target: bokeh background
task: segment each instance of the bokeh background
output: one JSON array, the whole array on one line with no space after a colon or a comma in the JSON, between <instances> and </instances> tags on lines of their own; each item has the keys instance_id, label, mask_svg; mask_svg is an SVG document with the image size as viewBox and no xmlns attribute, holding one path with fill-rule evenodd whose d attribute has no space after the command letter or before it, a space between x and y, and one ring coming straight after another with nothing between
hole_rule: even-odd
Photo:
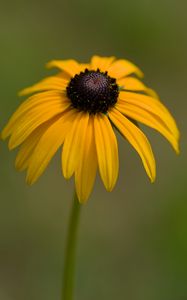
<instances>
[{"instance_id":1,"label":"bokeh background","mask_svg":"<svg viewBox=\"0 0 187 300\"><path fill-rule=\"evenodd\" d=\"M187 110L186 89L187 49L186 18L187 4L186 0L125 0L96 0L92 1L82 0L25 1L21 0L9 1L0 1L0 63L1 69L0 125L2 129L9 117L22 100L16 95L19 90L35 82L49 74L44 68L45 63L52 59L61 59L74 58L81 61L88 61L92 54L109 55L130 59L143 69L145 75L145 83L156 90L175 117L181 132L181 154L177 157L169 145L159 134L142 126L151 141L157 162L157 181L152 185L147 178L138 156L128 143L119 137L120 151L120 175L115 190L108 194L98 178L92 195L87 205L83 206L79 235L75 295L75 300L115 299L142 300L187 300L187 172L186 114ZM0 300L60 300L64 251L68 217L72 201L73 187L73 180L65 181L61 175L60 164L60 153L58 153L40 180L32 187L28 187L25 182L25 174L18 173L14 168L15 152L9 152L6 143L0 142Z\"/></svg>"}]
</instances>

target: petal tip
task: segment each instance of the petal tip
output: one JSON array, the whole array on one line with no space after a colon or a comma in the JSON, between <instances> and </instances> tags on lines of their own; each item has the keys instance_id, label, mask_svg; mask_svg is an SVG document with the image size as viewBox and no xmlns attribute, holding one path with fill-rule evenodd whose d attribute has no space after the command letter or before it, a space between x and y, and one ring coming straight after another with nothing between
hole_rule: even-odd
<instances>
[{"instance_id":1,"label":"petal tip","mask_svg":"<svg viewBox=\"0 0 187 300\"><path fill-rule=\"evenodd\" d=\"M20 166L18 161L17 158L14 164L14 166L17 171L21 171L21 166Z\"/></svg>"},{"instance_id":2,"label":"petal tip","mask_svg":"<svg viewBox=\"0 0 187 300\"><path fill-rule=\"evenodd\" d=\"M8 143L8 148L10 151L14 149L18 146L15 141L14 141L10 138L9 142Z\"/></svg>"},{"instance_id":3,"label":"petal tip","mask_svg":"<svg viewBox=\"0 0 187 300\"><path fill-rule=\"evenodd\" d=\"M0 139L5 140L8 136L5 131L4 128L0 134Z\"/></svg>"},{"instance_id":4,"label":"petal tip","mask_svg":"<svg viewBox=\"0 0 187 300\"><path fill-rule=\"evenodd\" d=\"M139 78L144 78L144 74L138 67L137 74Z\"/></svg>"},{"instance_id":5,"label":"petal tip","mask_svg":"<svg viewBox=\"0 0 187 300\"><path fill-rule=\"evenodd\" d=\"M107 191L108 192L112 192L115 186L115 184L111 185L106 186L105 184L105 187Z\"/></svg>"},{"instance_id":6,"label":"petal tip","mask_svg":"<svg viewBox=\"0 0 187 300\"><path fill-rule=\"evenodd\" d=\"M180 153L180 150L179 145L178 143L177 145L174 149L177 155L181 154Z\"/></svg>"},{"instance_id":7,"label":"petal tip","mask_svg":"<svg viewBox=\"0 0 187 300\"><path fill-rule=\"evenodd\" d=\"M151 183L154 183L156 179L156 163L154 158L154 163L151 167L149 173L147 173L150 179Z\"/></svg>"},{"instance_id":8,"label":"petal tip","mask_svg":"<svg viewBox=\"0 0 187 300\"><path fill-rule=\"evenodd\" d=\"M26 90L27 92L27 88L23 89L22 90L18 92L18 96L21 97L21 96L25 96L27 94Z\"/></svg>"},{"instance_id":9,"label":"petal tip","mask_svg":"<svg viewBox=\"0 0 187 300\"><path fill-rule=\"evenodd\" d=\"M53 67L53 61L50 61L46 63L45 66L48 70L49 69Z\"/></svg>"},{"instance_id":10,"label":"petal tip","mask_svg":"<svg viewBox=\"0 0 187 300\"><path fill-rule=\"evenodd\" d=\"M62 174L66 180L68 180L72 177L73 173L68 170L66 170L63 166L62 169Z\"/></svg>"},{"instance_id":11,"label":"petal tip","mask_svg":"<svg viewBox=\"0 0 187 300\"><path fill-rule=\"evenodd\" d=\"M155 183L156 178L156 174L154 177L150 177L150 180L152 184Z\"/></svg>"},{"instance_id":12,"label":"petal tip","mask_svg":"<svg viewBox=\"0 0 187 300\"><path fill-rule=\"evenodd\" d=\"M35 179L30 177L31 176L27 175L26 180L26 182L28 186L32 186L35 182Z\"/></svg>"},{"instance_id":13,"label":"petal tip","mask_svg":"<svg viewBox=\"0 0 187 300\"><path fill-rule=\"evenodd\" d=\"M179 155L180 153L180 147L179 142L179 138L177 138L177 140L176 138L172 144L171 144L176 154Z\"/></svg>"},{"instance_id":14,"label":"petal tip","mask_svg":"<svg viewBox=\"0 0 187 300\"><path fill-rule=\"evenodd\" d=\"M13 151L11 150L15 149L15 146L10 143L8 143L8 147L9 151Z\"/></svg>"},{"instance_id":15,"label":"petal tip","mask_svg":"<svg viewBox=\"0 0 187 300\"><path fill-rule=\"evenodd\" d=\"M84 197L77 194L77 196L79 203L83 205L87 203L88 199L88 197Z\"/></svg>"},{"instance_id":16,"label":"petal tip","mask_svg":"<svg viewBox=\"0 0 187 300\"><path fill-rule=\"evenodd\" d=\"M2 130L0 133L0 139L4 140L8 138L10 135L10 133L9 122Z\"/></svg>"}]
</instances>

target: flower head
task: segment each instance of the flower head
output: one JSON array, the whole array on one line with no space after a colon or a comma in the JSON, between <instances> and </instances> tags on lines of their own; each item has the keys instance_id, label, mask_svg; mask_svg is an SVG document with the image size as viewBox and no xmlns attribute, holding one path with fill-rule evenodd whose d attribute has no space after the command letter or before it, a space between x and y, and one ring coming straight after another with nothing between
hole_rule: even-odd
<instances>
[{"instance_id":1,"label":"flower head","mask_svg":"<svg viewBox=\"0 0 187 300\"><path fill-rule=\"evenodd\" d=\"M13 149L20 145L16 160L16 168L21 171L27 169L27 182L32 185L41 175L58 149L62 147L62 168L64 177L68 179L74 174L77 194L80 202L84 202L88 199L94 184L97 168L107 190L110 191L114 188L118 175L119 164L117 139L114 130L115 126L122 135L135 149L139 155L149 178L153 183L156 173L154 156L149 141L139 127L134 124L133 120L145 124L161 133L170 143L178 154L178 148L179 132L172 116L158 98L155 92L146 86L139 80L144 74L132 63L124 59L117 60L113 57L105 57L93 56L89 64L80 64L74 60L57 60L47 63L48 68L54 67L59 69L58 74L44 79L38 83L21 91L20 95L34 94L24 101L10 119L2 134L3 139L9 137L9 148Z\"/></svg>"}]
</instances>

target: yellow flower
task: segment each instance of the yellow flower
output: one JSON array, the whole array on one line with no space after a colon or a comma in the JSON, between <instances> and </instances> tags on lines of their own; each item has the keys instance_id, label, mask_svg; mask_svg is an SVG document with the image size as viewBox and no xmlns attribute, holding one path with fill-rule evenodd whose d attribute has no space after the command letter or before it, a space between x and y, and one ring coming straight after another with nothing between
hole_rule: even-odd
<instances>
[{"instance_id":1,"label":"yellow flower","mask_svg":"<svg viewBox=\"0 0 187 300\"><path fill-rule=\"evenodd\" d=\"M175 121L167 109L160 101L155 92L147 87L139 80L143 75L139 68L130 62L123 59L117 60L113 57L105 57L93 56L89 64L80 64L74 60L55 60L48 63L46 67L54 67L60 70L58 74L47 78L32 86L21 91L21 95L37 92L25 101L12 116L2 133L3 140L10 135L9 149L20 146L16 161L16 168L21 171L27 169L27 182L32 185L41 175L58 149L62 146L62 170L65 178L69 179L74 173L77 194L80 202L84 202L88 199L94 184L97 168L98 168L103 182L107 190L111 191L114 187L118 176L119 162L118 155L118 144L114 130L114 126L123 135L139 154L147 174L152 182L155 180L155 159L149 142L144 134L133 121L141 122L160 132L170 143L178 154L178 147L179 133Z\"/></svg>"}]
</instances>

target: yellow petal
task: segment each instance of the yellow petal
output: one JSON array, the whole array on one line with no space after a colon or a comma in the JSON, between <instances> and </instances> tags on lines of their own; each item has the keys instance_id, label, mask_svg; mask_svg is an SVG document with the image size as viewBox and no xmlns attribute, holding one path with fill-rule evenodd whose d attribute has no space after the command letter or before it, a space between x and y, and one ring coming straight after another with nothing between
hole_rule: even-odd
<instances>
[{"instance_id":1,"label":"yellow petal","mask_svg":"<svg viewBox=\"0 0 187 300\"><path fill-rule=\"evenodd\" d=\"M6 139L12 132L16 127L20 119L35 108L40 106L41 105L45 104L47 106L53 103L59 102L59 104L62 103L68 102L66 97L64 93L62 93L54 91L49 91L45 92L39 93L30 97L25 101L21 104L14 114L11 117L8 123L5 127L2 132L2 139Z\"/></svg>"},{"instance_id":2,"label":"yellow petal","mask_svg":"<svg viewBox=\"0 0 187 300\"><path fill-rule=\"evenodd\" d=\"M150 96L154 98L159 99L159 95L152 89L151 88L147 88L145 92Z\"/></svg>"},{"instance_id":3,"label":"yellow petal","mask_svg":"<svg viewBox=\"0 0 187 300\"><path fill-rule=\"evenodd\" d=\"M37 83L30 87L24 89L18 94L21 96L29 94L35 92L48 90L52 90L65 91L68 84L68 80L66 80L57 76L53 76L46 78Z\"/></svg>"},{"instance_id":4,"label":"yellow petal","mask_svg":"<svg viewBox=\"0 0 187 300\"><path fill-rule=\"evenodd\" d=\"M98 68L103 72L107 71L110 66L115 59L115 57L111 56L113 57L107 57L93 56L91 60L91 69L93 70L97 70Z\"/></svg>"},{"instance_id":5,"label":"yellow petal","mask_svg":"<svg viewBox=\"0 0 187 300\"><path fill-rule=\"evenodd\" d=\"M68 83L71 79L71 75L64 71L60 71L60 72L55 75L55 76L68 81Z\"/></svg>"},{"instance_id":6,"label":"yellow petal","mask_svg":"<svg viewBox=\"0 0 187 300\"><path fill-rule=\"evenodd\" d=\"M24 115L20 118L19 118L14 127L9 142L9 149L12 149L16 147L22 143L37 127L56 116L62 114L69 106L70 108L70 103L61 101L61 102L57 101L53 101L52 103L46 105L45 103L42 104L34 108L30 111L29 111Z\"/></svg>"},{"instance_id":7,"label":"yellow petal","mask_svg":"<svg viewBox=\"0 0 187 300\"><path fill-rule=\"evenodd\" d=\"M171 144L177 153L179 152L178 143L177 139L171 133L168 129L168 127L164 125L164 120L162 120L158 114L154 114L135 105L130 104L126 103L127 104L122 103L121 104L119 100L119 103L117 103L116 108L122 113L131 118L148 126L155 129L163 135Z\"/></svg>"},{"instance_id":8,"label":"yellow petal","mask_svg":"<svg viewBox=\"0 0 187 300\"><path fill-rule=\"evenodd\" d=\"M125 103L123 104L128 103L134 105L150 112L154 114L159 116L161 118L165 125L168 129L175 137L178 141L179 135L179 131L175 122L175 121L168 110L167 109L158 99L148 96L135 93L127 92L120 92L119 99Z\"/></svg>"},{"instance_id":9,"label":"yellow petal","mask_svg":"<svg viewBox=\"0 0 187 300\"><path fill-rule=\"evenodd\" d=\"M84 112L78 112L78 109L76 112L76 117L71 125L71 128L66 137L63 148L62 155L62 167L63 173L65 178L68 179L72 176L78 164L78 157L79 157L82 150L84 138L86 133L88 121L89 119L89 114Z\"/></svg>"},{"instance_id":10,"label":"yellow petal","mask_svg":"<svg viewBox=\"0 0 187 300\"><path fill-rule=\"evenodd\" d=\"M23 143L20 148L18 153L16 157L15 166L17 170L21 171L25 170L28 166L32 156L34 150L37 144L46 130L52 123L53 122L49 121L40 126L35 130L29 136Z\"/></svg>"},{"instance_id":11,"label":"yellow petal","mask_svg":"<svg viewBox=\"0 0 187 300\"><path fill-rule=\"evenodd\" d=\"M126 77L117 80L117 83L120 87L121 88L128 91L140 91L144 92L148 95L154 98L160 99L158 95L153 89L149 88L139 80L137 78L131 77Z\"/></svg>"},{"instance_id":12,"label":"yellow petal","mask_svg":"<svg viewBox=\"0 0 187 300\"><path fill-rule=\"evenodd\" d=\"M78 165L76 170L75 171L75 180L76 190L78 197L78 198L81 203L85 203L87 200L92 190L95 180L96 173L97 167L97 160L95 142L94 135L94 131L93 116L90 116L88 124L84 138L82 141L83 145L82 146L82 150L80 154L80 158L76 158L78 159Z\"/></svg>"},{"instance_id":13,"label":"yellow petal","mask_svg":"<svg viewBox=\"0 0 187 300\"><path fill-rule=\"evenodd\" d=\"M153 153L150 145L149 142L146 137L141 130L130 121L117 110L113 109L110 113L109 111L109 116L111 120L121 133L129 142L135 149L137 151L141 158L145 169L152 182L155 180L156 172L155 161Z\"/></svg>"},{"instance_id":14,"label":"yellow petal","mask_svg":"<svg viewBox=\"0 0 187 300\"><path fill-rule=\"evenodd\" d=\"M104 184L107 190L110 191L114 188L118 176L119 166L118 151L118 147L117 140L109 120L108 121L108 117L103 114L96 114L94 118L95 139L96 145L97 155L100 174Z\"/></svg>"},{"instance_id":15,"label":"yellow petal","mask_svg":"<svg viewBox=\"0 0 187 300\"><path fill-rule=\"evenodd\" d=\"M116 61L109 67L108 72L109 76L113 77L118 79L129 75L134 73L135 74L140 77L143 77L143 74L141 70L136 66L132 63L126 60L122 59Z\"/></svg>"},{"instance_id":16,"label":"yellow petal","mask_svg":"<svg viewBox=\"0 0 187 300\"><path fill-rule=\"evenodd\" d=\"M62 144L63 144L65 137L69 128L70 123L75 116L75 112L76 111L72 110L66 113L65 113L63 117L61 117L48 128L42 136L37 144L30 160L27 175L27 179L26 179L28 184L33 184L41 175L44 171L54 155Z\"/></svg>"},{"instance_id":17,"label":"yellow petal","mask_svg":"<svg viewBox=\"0 0 187 300\"><path fill-rule=\"evenodd\" d=\"M80 65L79 63L80 71L84 72L82 71L86 71L84 70L87 69L89 70L90 68L90 64L85 63L81 63Z\"/></svg>"},{"instance_id":18,"label":"yellow petal","mask_svg":"<svg viewBox=\"0 0 187 300\"><path fill-rule=\"evenodd\" d=\"M54 60L47 63L47 67L50 68L59 68L59 69L64 71L68 73L71 77L74 77L75 75L80 73L81 68L78 62L74 60L70 59L72 60Z\"/></svg>"},{"instance_id":19,"label":"yellow petal","mask_svg":"<svg viewBox=\"0 0 187 300\"><path fill-rule=\"evenodd\" d=\"M135 78L131 77L127 77L117 80L117 84L121 87L126 90L143 91L147 90L147 87L139 80Z\"/></svg>"}]
</instances>

